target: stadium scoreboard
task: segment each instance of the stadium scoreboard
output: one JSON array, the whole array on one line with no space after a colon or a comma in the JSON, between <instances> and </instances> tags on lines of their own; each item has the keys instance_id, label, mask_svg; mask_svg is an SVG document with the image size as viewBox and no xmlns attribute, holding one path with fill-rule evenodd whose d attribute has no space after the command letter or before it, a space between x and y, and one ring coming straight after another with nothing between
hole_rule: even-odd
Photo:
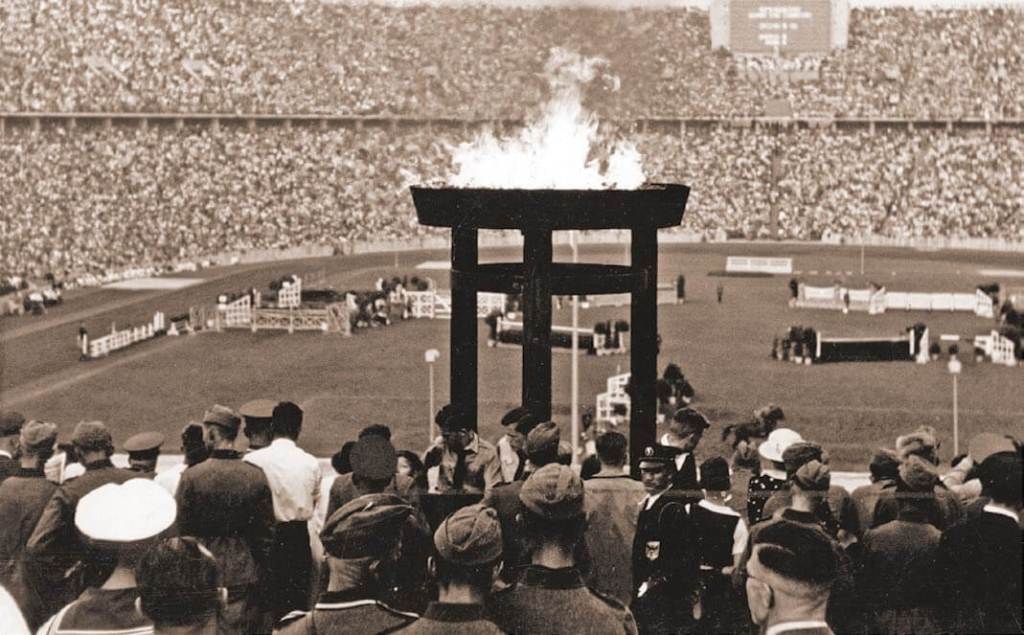
<instances>
[{"instance_id":1,"label":"stadium scoreboard","mask_svg":"<svg viewBox=\"0 0 1024 635\"><path fill-rule=\"evenodd\" d=\"M849 6L845 0L714 0L710 6L711 38L713 48L725 47L733 53L750 55L799 54L826 54L833 48L844 48L846 44Z\"/></svg>"}]
</instances>

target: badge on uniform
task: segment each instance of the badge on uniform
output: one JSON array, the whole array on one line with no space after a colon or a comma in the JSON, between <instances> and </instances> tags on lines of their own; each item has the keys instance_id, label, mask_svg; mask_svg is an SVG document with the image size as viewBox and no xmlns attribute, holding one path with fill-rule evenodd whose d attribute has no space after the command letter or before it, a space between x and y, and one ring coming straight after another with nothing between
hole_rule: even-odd
<instances>
[{"instance_id":1,"label":"badge on uniform","mask_svg":"<svg viewBox=\"0 0 1024 635\"><path fill-rule=\"evenodd\" d=\"M653 561L659 559L660 549L660 541L646 541L646 547L645 554L648 560Z\"/></svg>"}]
</instances>

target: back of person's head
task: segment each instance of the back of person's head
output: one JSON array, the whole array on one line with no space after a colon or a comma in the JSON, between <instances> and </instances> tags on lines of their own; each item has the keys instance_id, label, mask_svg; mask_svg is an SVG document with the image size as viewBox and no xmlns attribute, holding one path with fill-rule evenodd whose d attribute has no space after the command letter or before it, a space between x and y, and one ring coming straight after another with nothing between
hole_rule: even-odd
<instances>
[{"instance_id":1,"label":"back of person's head","mask_svg":"<svg viewBox=\"0 0 1024 635\"><path fill-rule=\"evenodd\" d=\"M559 457L560 429L554 422L548 421L537 425L527 434L525 449L528 460L535 468L558 462Z\"/></svg>"},{"instance_id":2,"label":"back of person's head","mask_svg":"<svg viewBox=\"0 0 1024 635\"><path fill-rule=\"evenodd\" d=\"M900 460L898 454L893 450L883 448L876 451L871 460L869 466L872 481L897 480L900 464Z\"/></svg>"},{"instance_id":3,"label":"back of person's head","mask_svg":"<svg viewBox=\"0 0 1024 635\"><path fill-rule=\"evenodd\" d=\"M812 460L799 467L790 479L791 484L797 492L827 492L831 484L831 474L829 466L824 464L817 460Z\"/></svg>"},{"instance_id":4,"label":"back of person's head","mask_svg":"<svg viewBox=\"0 0 1024 635\"><path fill-rule=\"evenodd\" d=\"M585 524L584 501L584 491L582 479L569 467L554 462L542 467L528 477L520 491L519 498L524 507L523 518L524 531L530 540L537 542L556 542L565 547L571 547L581 538Z\"/></svg>"},{"instance_id":5,"label":"back of person's head","mask_svg":"<svg viewBox=\"0 0 1024 635\"><path fill-rule=\"evenodd\" d=\"M200 424L195 422L191 422L185 425L181 432L181 447L186 465L194 465L206 459L208 455L208 451L204 436L204 427Z\"/></svg>"},{"instance_id":6,"label":"back of person's head","mask_svg":"<svg viewBox=\"0 0 1024 635\"><path fill-rule=\"evenodd\" d=\"M602 467L602 463L596 453L588 456L581 462L580 473L581 478L585 481L591 479L601 471Z\"/></svg>"},{"instance_id":7,"label":"back of person's head","mask_svg":"<svg viewBox=\"0 0 1024 635\"><path fill-rule=\"evenodd\" d=\"M620 433L613 431L609 431L598 437L596 441L596 449L598 457L603 464L615 467L620 467L625 464L627 455L627 441L625 436Z\"/></svg>"},{"instance_id":8,"label":"back of person's head","mask_svg":"<svg viewBox=\"0 0 1024 635\"><path fill-rule=\"evenodd\" d=\"M75 447L77 453L81 457L89 453L102 453L108 456L113 454L114 448L112 436L105 424L100 421L81 421L76 426L72 434L72 443Z\"/></svg>"},{"instance_id":9,"label":"back of person's head","mask_svg":"<svg viewBox=\"0 0 1024 635\"><path fill-rule=\"evenodd\" d=\"M137 602L138 609L159 628L176 628L201 626L216 620L224 599L217 562L209 551L193 537L173 537L156 543L142 557L136 568L136 578L139 596Z\"/></svg>"},{"instance_id":10,"label":"back of person's head","mask_svg":"<svg viewBox=\"0 0 1024 635\"><path fill-rule=\"evenodd\" d=\"M379 493L384 491L392 481L396 472L397 454L390 441L378 435L371 434L359 439L354 445L350 454L353 481L363 493Z\"/></svg>"},{"instance_id":11,"label":"back of person's head","mask_svg":"<svg viewBox=\"0 0 1024 635\"><path fill-rule=\"evenodd\" d=\"M806 441L798 441L788 446L782 454L782 460L788 478L792 479L800 467L813 460L826 465L828 462L827 456L823 448L817 443Z\"/></svg>"},{"instance_id":12,"label":"back of person's head","mask_svg":"<svg viewBox=\"0 0 1024 635\"><path fill-rule=\"evenodd\" d=\"M288 438L294 440L298 439L301 429L303 421L303 411L297 404L287 401L278 403L273 410L271 429L272 433L275 438Z\"/></svg>"},{"instance_id":13,"label":"back of person's head","mask_svg":"<svg viewBox=\"0 0 1024 635\"><path fill-rule=\"evenodd\" d=\"M352 472L350 457L352 449L356 443L355 441L349 441L344 443L339 451L332 455L331 460L332 467L336 473L340 475L347 474Z\"/></svg>"},{"instance_id":14,"label":"back of person's head","mask_svg":"<svg viewBox=\"0 0 1024 635\"><path fill-rule=\"evenodd\" d=\"M369 435L376 435L382 437L387 440L391 441L391 430L387 425L381 424L370 424L362 429L357 437L361 439Z\"/></svg>"},{"instance_id":15,"label":"back of person's head","mask_svg":"<svg viewBox=\"0 0 1024 635\"><path fill-rule=\"evenodd\" d=\"M500 521L494 508L476 504L459 509L446 518L434 533L433 540L438 555L435 561L435 573L441 585L465 584L485 592L489 591L497 574L501 562L503 547Z\"/></svg>"},{"instance_id":16,"label":"back of person's head","mask_svg":"<svg viewBox=\"0 0 1024 635\"><path fill-rule=\"evenodd\" d=\"M33 456L43 461L48 459L53 455L58 431L56 424L46 422L31 420L21 428L19 443L23 454Z\"/></svg>"},{"instance_id":17,"label":"back of person's head","mask_svg":"<svg viewBox=\"0 0 1024 635\"><path fill-rule=\"evenodd\" d=\"M896 441L896 449L901 459L911 456L918 456L930 462L934 465L938 465L940 461L938 453L939 443L936 437L934 429L929 426L923 426L916 431L899 437Z\"/></svg>"},{"instance_id":18,"label":"back of person's head","mask_svg":"<svg viewBox=\"0 0 1024 635\"><path fill-rule=\"evenodd\" d=\"M1022 468L1024 464L1019 453L1013 452L999 452L987 457L978 468L978 474L982 484L983 495L987 496L997 503L1011 508L1018 509L1022 506Z\"/></svg>"}]
</instances>

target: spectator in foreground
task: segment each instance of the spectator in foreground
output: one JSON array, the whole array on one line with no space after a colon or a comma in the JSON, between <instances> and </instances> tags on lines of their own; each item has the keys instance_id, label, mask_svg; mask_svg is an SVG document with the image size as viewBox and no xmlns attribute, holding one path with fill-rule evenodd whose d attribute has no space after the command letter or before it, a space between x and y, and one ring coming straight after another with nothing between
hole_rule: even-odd
<instances>
[{"instance_id":1,"label":"spectator in foreground","mask_svg":"<svg viewBox=\"0 0 1024 635\"><path fill-rule=\"evenodd\" d=\"M501 425L505 428L505 432L495 444L501 466L502 478L506 484L521 479L526 460L524 446L527 434L520 430L522 421L528 418L532 420L532 416L526 408L516 407L506 413L501 420Z\"/></svg>"},{"instance_id":2,"label":"spectator in foreground","mask_svg":"<svg viewBox=\"0 0 1024 635\"><path fill-rule=\"evenodd\" d=\"M943 533L939 542L937 576L939 583L938 604L945 609L946 628L951 632L1002 633L1020 633L1024 627L1021 610L1022 584L1021 574L1022 552L1020 517L1022 507L1022 459L1018 452L999 452L988 457L977 469L983 488L982 495L989 499L980 513L967 515Z\"/></svg>"},{"instance_id":3,"label":"spectator in foreground","mask_svg":"<svg viewBox=\"0 0 1024 635\"><path fill-rule=\"evenodd\" d=\"M939 465L939 444L932 430L924 428L912 433L898 437L895 447L902 461L911 456L917 456L935 466ZM956 495L939 482L934 486L933 497L936 504L932 506L928 520L940 530L944 530L954 524L963 514L963 507ZM877 527L898 517L898 504L892 491L883 491L877 503L872 526Z\"/></svg>"},{"instance_id":4,"label":"spectator in foreground","mask_svg":"<svg viewBox=\"0 0 1024 635\"><path fill-rule=\"evenodd\" d=\"M267 585L266 575L272 545L275 519L271 489L267 477L259 468L242 460L243 455L235 447L241 422L239 416L227 407L215 405L204 413L203 425L209 450L209 458L183 472L176 493L178 508L178 528L181 535L196 537L200 544L212 553L219 567L220 585L226 588L228 594L219 618L222 632L242 632L259 630L260 624L249 619L260 612L263 603L260 598L273 592Z\"/></svg>"},{"instance_id":5,"label":"spectator in foreground","mask_svg":"<svg viewBox=\"0 0 1024 635\"><path fill-rule=\"evenodd\" d=\"M710 427L710 422L703 414L692 408L683 408L676 411L668 424L669 430L662 438L662 445L676 448L678 453L675 459L675 474L672 485L675 490L682 491L688 502L696 502L701 496L694 453L702 438L704 431Z\"/></svg>"},{"instance_id":6,"label":"spectator in foreground","mask_svg":"<svg viewBox=\"0 0 1024 635\"><path fill-rule=\"evenodd\" d=\"M857 509L861 529L866 530L872 527L876 506L882 492L895 488L898 477L900 462L899 458L895 451L887 449L879 449L872 458L869 465L870 477L870 483L858 487L851 492L851 497Z\"/></svg>"},{"instance_id":7,"label":"spectator in foreground","mask_svg":"<svg viewBox=\"0 0 1024 635\"><path fill-rule=\"evenodd\" d=\"M441 409L435 420L442 434L424 456L424 464L427 469L437 468L436 489L437 493L465 493L484 494L493 487L502 482L501 467L496 448L471 429L471 424L462 413L457 412L449 405Z\"/></svg>"},{"instance_id":8,"label":"spectator in foreground","mask_svg":"<svg viewBox=\"0 0 1024 635\"><path fill-rule=\"evenodd\" d=\"M0 632L10 635L29 635L32 633L23 617L20 609L13 596L0 584Z\"/></svg>"},{"instance_id":9,"label":"spectator in foreground","mask_svg":"<svg viewBox=\"0 0 1024 635\"><path fill-rule=\"evenodd\" d=\"M935 504L930 495L939 477L933 465L913 455L900 465L895 490L900 513L897 519L866 532L863 539L863 551L860 570L856 576L858 604L862 610L870 614L867 626L870 632L892 634L938 632L934 611L935 558L941 532L928 522L928 507Z\"/></svg>"},{"instance_id":10,"label":"spectator in foreground","mask_svg":"<svg viewBox=\"0 0 1024 635\"><path fill-rule=\"evenodd\" d=\"M644 485L629 476L624 469L627 458L627 441L624 435L613 431L601 435L596 441L597 456L600 461L600 471L584 483L587 526L585 537L592 564L588 577L588 585L598 592L610 595L625 605L632 599L633 583L630 554L624 545L632 545L636 530L639 505L645 497Z\"/></svg>"},{"instance_id":11,"label":"spectator in foreground","mask_svg":"<svg viewBox=\"0 0 1024 635\"><path fill-rule=\"evenodd\" d=\"M6 587L17 601L29 625L35 629L47 616L39 613L48 589L32 576L25 565L25 547L44 509L57 486L45 478L43 467L46 461L53 453L57 435L57 425L50 423L30 421L22 429L20 435L20 461L21 469L0 484L0 518L4 519L0 525L0 584Z\"/></svg>"},{"instance_id":12,"label":"spectator in foreground","mask_svg":"<svg viewBox=\"0 0 1024 635\"><path fill-rule=\"evenodd\" d=\"M319 495L321 468L317 459L297 446L303 420L303 410L293 402L281 402L273 409L272 422L273 440L269 446L249 453L243 459L263 469L271 488L276 524L274 531L274 543L270 553L269 576L271 611L274 620L279 619L292 610L303 610L307 608L310 594L312 559L307 523L313 515Z\"/></svg>"},{"instance_id":13,"label":"spectator in foreground","mask_svg":"<svg viewBox=\"0 0 1024 635\"><path fill-rule=\"evenodd\" d=\"M164 434L150 431L137 434L126 440L123 447L128 456L129 469L134 472L140 477L153 479L156 475L156 467L161 447L165 439Z\"/></svg>"},{"instance_id":14,"label":"spectator in foreground","mask_svg":"<svg viewBox=\"0 0 1024 635\"><path fill-rule=\"evenodd\" d=\"M135 574L137 565L146 551L163 532L171 528L175 521L176 507L174 500L165 489L144 478L134 478L122 484L108 483L86 494L79 503L75 515L75 526L99 558L109 561L114 565L98 587L89 587L75 600L53 615L39 630L43 633L89 632L94 633L151 633L152 623L137 611L136 604L138 590Z\"/></svg>"},{"instance_id":15,"label":"spectator in foreground","mask_svg":"<svg viewBox=\"0 0 1024 635\"><path fill-rule=\"evenodd\" d=\"M248 439L248 452L264 448L270 445L273 439L271 428L272 424L273 411L277 403L268 399L256 399L243 404L239 409L239 414L242 418L244 423L243 435Z\"/></svg>"},{"instance_id":16,"label":"spectator in foreground","mask_svg":"<svg viewBox=\"0 0 1024 635\"><path fill-rule=\"evenodd\" d=\"M833 632L825 618L831 587L838 575L839 559L835 543L815 527L783 520L768 525L752 537L752 549L745 575L746 595L752 621L761 628L761 632L776 635L795 632L804 635L831 635Z\"/></svg>"},{"instance_id":17,"label":"spectator in foreground","mask_svg":"<svg viewBox=\"0 0 1024 635\"><path fill-rule=\"evenodd\" d=\"M748 521L751 526L771 516L764 513L764 507L772 494L785 488L788 480L782 455L789 446L803 440L799 433L787 428L778 428L769 434L768 438L758 446L758 452L765 463L760 474L752 477L748 484L748 500L747 507Z\"/></svg>"},{"instance_id":18,"label":"spectator in foreground","mask_svg":"<svg viewBox=\"0 0 1024 635\"><path fill-rule=\"evenodd\" d=\"M977 467L987 458L993 454L1000 452L1012 452L1016 450L1014 443L1011 439L1005 436L992 433L980 433L969 441L967 455L954 465L953 469L942 477L942 482L950 491L954 492L964 506L968 506L975 502L982 494L982 486L977 474Z\"/></svg>"},{"instance_id":19,"label":"spectator in foreground","mask_svg":"<svg viewBox=\"0 0 1024 635\"><path fill-rule=\"evenodd\" d=\"M387 578L387 570L395 565L402 548L402 528L415 509L402 499L391 494L378 493L361 496L349 502L329 517L320 537L326 553L330 573L328 588L311 611L294 611L281 620L273 632L285 635L306 635L310 633L325 635L356 634L389 632L410 624L420 616L395 610L380 600L386 586L381 580Z\"/></svg>"},{"instance_id":20,"label":"spectator in foreground","mask_svg":"<svg viewBox=\"0 0 1024 635\"><path fill-rule=\"evenodd\" d=\"M196 422L190 422L182 429L180 449L183 455L182 462L157 474L153 481L165 488L174 496L178 487L182 473L188 468L205 460L210 453L206 445L203 425Z\"/></svg>"},{"instance_id":21,"label":"spectator in foreground","mask_svg":"<svg viewBox=\"0 0 1024 635\"><path fill-rule=\"evenodd\" d=\"M0 484L8 477L18 471L19 464L15 457L18 447L21 429L25 422L25 418L21 413L10 411L0 412Z\"/></svg>"},{"instance_id":22,"label":"spectator in foreground","mask_svg":"<svg viewBox=\"0 0 1024 635\"><path fill-rule=\"evenodd\" d=\"M636 624L629 610L612 598L596 594L587 588L577 568L574 555L576 545L583 537L585 519L583 483L570 467L549 463L527 478L519 495L525 509L522 515L524 532L531 544L531 563L518 582L494 595L491 613L501 630L512 633L573 633L608 634L637 633Z\"/></svg>"},{"instance_id":23,"label":"spectator in foreground","mask_svg":"<svg viewBox=\"0 0 1024 635\"><path fill-rule=\"evenodd\" d=\"M330 489L326 516L330 517L333 513L352 500L365 494L386 492L399 496L414 506L418 504L419 497L415 487L415 482L410 476L397 474L397 453L390 441L385 436L377 434L368 434L361 437L352 447L349 457L352 472L337 476Z\"/></svg>"},{"instance_id":24,"label":"spectator in foreground","mask_svg":"<svg viewBox=\"0 0 1024 635\"><path fill-rule=\"evenodd\" d=\"M399 450L397 454L396 478L399 476L404 476L412 479L412 486L417 496L421 495L426 493L428 488L426 470L421 458L414 452L410 450Z\"/></svg>"},{"instance_id":25,"label":"spectator in foreground","mask_svg":"<svg viewBox=\"0 0 1024 635\"><path fill-rule=\"evenodd\" d=\"M411 634L497 634L503 632L485 616L485 606L490 596L492 585L497 581L501 566L502 541L500 524L495 511L491 508L478 504L462 508L444 520L435 532L433 539L437 554L430 559L430 568L438 584L439 600L430 604L421 618L397 632Z\"/></svg>"},{"instance_id":26,"label":"spectator in foreground","mask_svg":"<svg viewBox=\"0 0 1024 635\"><path fill-rule=\"evenodd\" d=\"M218 565L212 554L193 537L167 538L151 547L141 559L136 572L139 596L136 602L139 612L151 620L154 626L153 635L216 635L218 631L218 616L229 591L221 586Z\"/></svg>"}]
</instances>

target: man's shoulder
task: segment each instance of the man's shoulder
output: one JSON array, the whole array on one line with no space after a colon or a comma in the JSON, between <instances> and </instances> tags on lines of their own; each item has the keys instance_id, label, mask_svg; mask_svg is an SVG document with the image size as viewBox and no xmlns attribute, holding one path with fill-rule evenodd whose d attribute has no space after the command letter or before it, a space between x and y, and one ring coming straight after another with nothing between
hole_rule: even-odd
<instances>
[{"instance_id":1,"label":"man's shoulder","mask_svg":"<svg viewBox=\"0 0 1024 635\"><path fill-rule=\"evenodd\" d=\"M389 633L409 625L420 618L418 614L400 611L392 608L381 602L369 599L349 602L327 603L319 602L312 611L293 611L282 618L274 630L275 634L295 635L314 632L311 626L315 615L318 626L317 631L328 633L338 632L347 633L363 632L370 633Z\"/></svg>"}]
</instances>

